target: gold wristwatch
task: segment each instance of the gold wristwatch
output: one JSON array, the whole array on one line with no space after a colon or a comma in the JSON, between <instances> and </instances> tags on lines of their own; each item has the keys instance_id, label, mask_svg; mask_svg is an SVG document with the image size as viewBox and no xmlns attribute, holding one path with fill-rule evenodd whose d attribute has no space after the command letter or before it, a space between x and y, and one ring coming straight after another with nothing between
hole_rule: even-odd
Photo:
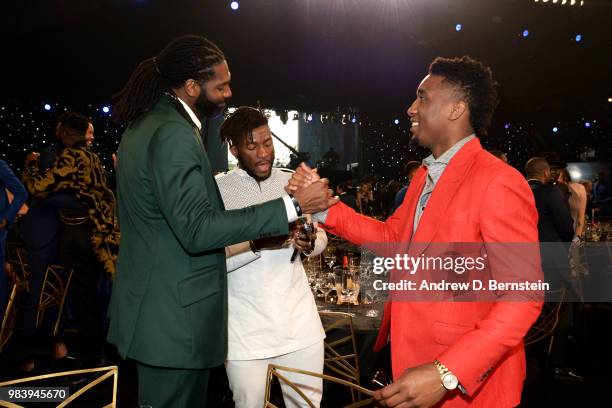
<instances>
[{"instance_id":1,"label":"gold wristwatch","mask_svg":"<svg viewBox=\"0 0 612 408\"><path fill-rule=\"evenodd\" d=\"M443 364L439 361L435 359L434 365L439 372L442 384L445 389L451 391L457 389L459 389L462 393L467 394L467 392L463 386L459 382L457 377Z\"/></svg>"}]
</instances>

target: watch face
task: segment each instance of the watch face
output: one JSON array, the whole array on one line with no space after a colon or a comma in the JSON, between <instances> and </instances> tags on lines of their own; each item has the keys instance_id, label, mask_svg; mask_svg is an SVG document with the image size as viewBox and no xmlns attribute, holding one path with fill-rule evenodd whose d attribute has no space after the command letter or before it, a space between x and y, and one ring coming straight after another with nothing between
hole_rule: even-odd
<instances>
[{"instance_id":1,"label":"watch face","mask_svg":"<svg viewBox=\"0 0 612 408\"><path fill-rule=\"evenodd\" d=\"M448 390L452 390L456 389L458 385L458 381L457 377L453 374L451 373L447 373L442 379L443 386Z\"/></svg>"}]
</instances>

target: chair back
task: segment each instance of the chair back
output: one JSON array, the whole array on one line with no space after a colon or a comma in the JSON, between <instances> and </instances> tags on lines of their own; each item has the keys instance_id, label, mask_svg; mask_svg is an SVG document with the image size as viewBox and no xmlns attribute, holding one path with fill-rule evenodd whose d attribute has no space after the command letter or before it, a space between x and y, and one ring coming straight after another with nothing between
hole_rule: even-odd
<instances>
[{"instance_id":1,"label":"chair back","mask_svg":"<svg viewBox=\"0 0 612 408\"><path fill-rule=\"evenodd\" d=\"M41 291L37 312L36 323L36 327L40 327L47 311L53 308L57 308L57 316L53 328L53 337L56 337L59 331L60 324L63 313L66 298L70 285L73 272L72 269L67 268L56 265L48 265Z\"/></svg>"},{"instance_id":2,"label":"chair back","mask_svg":"<svg viewBox=\"0 0 612 408\"><path fill-rule=\"evenodd\" d=\"M350 390L351 393L367 395L371 398L359 400L343 406L343 408L352 408L374 406L374 401L372 397L373 391L362 387L358 385L340 378L304 370L286 367L270 364L268 367L264 405L264 408L279 408L271 402L271 390L275 377L280 382L285 384L297 393L310 408L316 408L316 406L294 382L287 378L286 374L291 373L320 378L324 381L330 382L338 385Z\"/></svg>"},{"instance_id":3,"label":"chair back","mask_svg":"<svg viewBox=\"0 0 612 408\"><path fill-rule=\"evenodd\" d=\"M0 328L0 353L9 340L13 333L16 324L17 310L18 303L17 299L19 292L19 288L17 284L13 284L9 298L5 309L3 315L2 320L2 324Z\"/></svg>"},{"instance_id":4,"label":"chair back","mask_svg":"<svg viewBox=\"0 0 612 408\"><path fill-rule=\"evenodd\" d=\"M29 278L30 274L29 263L26 250L23 244L16 242L9 242L7 245L7 252L8 256L7 259L14 273L16 281L20 288L29 292Z\"/></svg>"},{"instance_id":5,"label":"chair back","mask_svg":"<svg viewBox=\"0 0 612 408\"><path fill-rule=\"evenodd\" d=\"M320 311L319 314L326 334L326 338L324 342L324 366L326 370L334 376L338 377L357 385L360 385L360 368L354 329L351 315L347 313L339 312ZM362 397L351 392L353 401L359 400Z\"/></svg>"},{"instance_id":6,"label":"chair back","mask_svg":"<svg viewBox=\"0 0 612 408\"><path fill-rule=\"evenodd\" d=\"M540 315L526 335L524 340L525 346L529 346L545 339L551 336L558 324L560 312L565 299L566 289L564 288L557 291L551 291L554 299L559 300L554 302L544 302Z\"/></svg>"},{"instance_id":7,"label":"chair back","mask_svg":"<svg viewBox=\"0 0 612 408\"><path fill-rule=\"evenodd\" d=\"M100 405L106 408L112 408L116 407L116 401L118 378L118 366L109 366L105 367L61 372L30 377L2 382L0 382L0 387L15 386L15 385L27 387L31 386L35 383L46 386L53 385L55 389L62 380L64 380L68 377L82 376L86 378L82 385L76 390L70 390L71 392L62 402L57 405L58 408L66 406L78 399L82 400L85 398L79 398L84 394L111 377L113 382L112 395L111 402L105 405ZM0 400L0 406L15 407L22 407L24 406Z\"/></svg>"}]
</instances>

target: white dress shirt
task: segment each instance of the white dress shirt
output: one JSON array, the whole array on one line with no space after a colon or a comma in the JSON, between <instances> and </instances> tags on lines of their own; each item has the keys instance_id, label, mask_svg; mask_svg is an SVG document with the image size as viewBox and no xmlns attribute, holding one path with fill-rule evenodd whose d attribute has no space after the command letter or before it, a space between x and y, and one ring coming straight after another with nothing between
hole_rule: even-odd
<instances>
[{"instance_id":1,"label":"white dress shirt","mask_svg":"<svg viewBox=\"0 0 612 408\"><path fill-rule=\"evenodd\" d=\"M269 358L306 348L324 339L325 335L310 288L299 256L293 263L289 262L295 248L291 247L253 253L247 243L227 247L228 285L228 360L245 360ZM217 175L216 179L226 210L232 210L258 204L280 197L292 174L290 170L273 168L269 178L258 183L244 170L237 168L227 173ZM319 254L327 245L327 238L323 229L318 229L315 248L311 256Z\"/></svg>"}]
</instances>

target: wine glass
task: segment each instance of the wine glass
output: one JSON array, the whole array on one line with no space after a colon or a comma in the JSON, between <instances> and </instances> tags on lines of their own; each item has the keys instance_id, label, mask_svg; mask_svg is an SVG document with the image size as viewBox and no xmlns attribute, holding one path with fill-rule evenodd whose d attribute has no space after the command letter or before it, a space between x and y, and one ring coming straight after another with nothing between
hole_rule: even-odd
<instances>
[{"instance_id":1,"label":"wine glass","mask_svg":"<svg viewBox=\"0 0 612 408\"><path fill-rule=\"evenodd\" d=\"M327 302L330 292L334 290L336 286L335 279L335 274L333 273L325 273L322 280L321 281L319 289L320 289L323 294L324 298L324 302L328 303Z\"/></svg>"},{"instance_id":2,"label":"wine glass","mask_svg":"<svg viewBox=\"0 0 612 408\"><path fill-rule=\"evenodd\" d=\"M359 257L355 256L351 256L349 259L349 269L352 271L356 271L359 269L360 259Z\"/></svg>"},{"instance_id":3,"label":"wine glass","mask_svg":"<svg viewBox=\"0 0 612 408\"><path fill-rule=\"evenodd\" d=\"M379 291L374 287L374 282L379 278L375 275L371 274L367 274L360 277L360 288L362 288L362 303L365 304L370 305L369 309L364 313L368 317L378 317L379 312L373 305L380 301L379 295L380 295Z\"/></svg>"},{"instance_id":4,"label":"wine glass","mask_svg":"<svg viewBox=\"0 0 612 408\"><path fill-rule=\"evenodd\" d=\"M317 263L310 263L307 273L307 277L310 288L314 295L316 296L317 288L317 278L321 273L321 268L319 264Z\"/></svg>"},{"instance_id":5,"label":"wine glass","mask_svg":"<svg viewBox=\"0 0 612 408\"><path fill-rule=\"evenodd\" d=\"M335 256L330 254L326 254L324 257L324 261L330 270L332 270L334 266L336 261L336 257Z\"/></svg>"}]
</instances>

